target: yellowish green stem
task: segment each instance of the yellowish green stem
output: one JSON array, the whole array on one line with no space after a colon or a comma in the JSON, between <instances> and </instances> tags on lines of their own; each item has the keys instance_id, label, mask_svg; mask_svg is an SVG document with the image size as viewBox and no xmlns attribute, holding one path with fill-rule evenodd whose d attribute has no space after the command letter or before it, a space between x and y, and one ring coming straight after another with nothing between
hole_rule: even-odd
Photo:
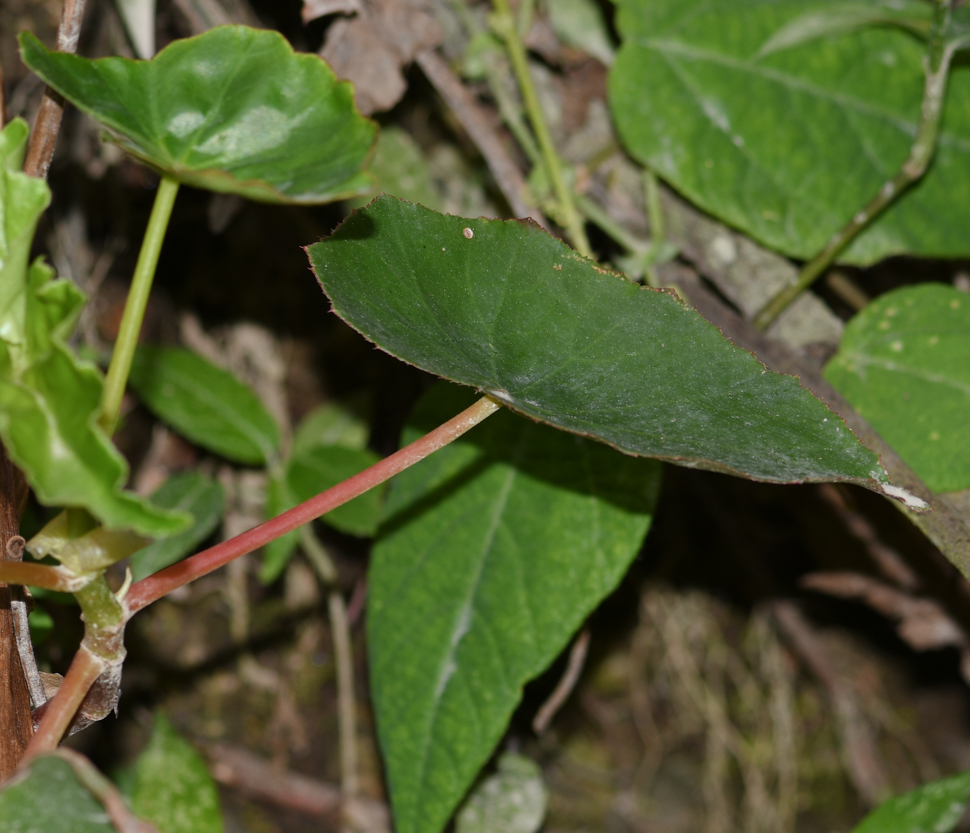
<instances>
[{"instance_id":1,"label":"yellowish green stem","mask_svg":"<svg viewBox=\"0 0 970 833\"><path fill-rule=\"evenodd\" d=\"M136 266L103 390L99 423L109 435L113 433L119 417L122 399L124 394L163 242L180 183L167 176L163 176L157 190L155 200Z\"/></svg>"},{"instance_id":2,"label":"yellowish green stem","mask_svg":"<svg viewBox=\"0 0 970 833\"><path fill-rule=\"evenodd\" d=\"M494 0L495 13L491 20L496 32L505 42L533 131L539 144L545 169L557 199L560 215L557 219L564 227L573 246L585 257L592 257L592 252L585 230L582 218L577 210L570 190L564 178L561 163L543 114L529 69L527 56L508 0Z\"/></svg>"}]
</instances>

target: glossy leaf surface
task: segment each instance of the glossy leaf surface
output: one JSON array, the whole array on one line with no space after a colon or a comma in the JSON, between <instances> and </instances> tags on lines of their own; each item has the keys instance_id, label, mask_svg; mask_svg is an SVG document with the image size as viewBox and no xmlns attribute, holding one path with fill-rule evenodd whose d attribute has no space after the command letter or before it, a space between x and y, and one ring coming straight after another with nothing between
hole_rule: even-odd
<instances>
[{"instance_id":1,"label":"glossy leaf surface","mask_svg":"<svg viewBox=\"0 0 970 833\"><path fill-rule=\"evenodd\" d=\"M970 771L958 775L932 782L903 795L889 800L870 813L861 824L853 829L852 833L940 833L948 833L954 829L960 820L970 798Z\"/></svg>"},{"instance_id":2,"label":"glossy leaf surface","mask_svg":"<svg viewBox=\"0 0 970 833\"><path fill-rule=\"evenodd\" d=\"M182 532L156 542L140 550L131 556L130 563L134 581L138 581L180 560L189 554L217 528L222 516L224 501L223 490L219 483L197 472L191 471L172 475L152 496L152 503L161 507L189 513L193 517L192 525Z\"/></svg>"},{"instance_id":3,"label":"glossy leaf surface","mask_svg":"<svg viewBox=\"0 0 970 833\"><path fill-rule=\"evenodd\" d=\"M216 786L203 760L191 745L179 736L165 717L158 713L150 741L137 762L132 780L131 799L132 808L138 816L154 824L161 833L221 833L223 827Z\"/></svg>"},{"instance_id":4,"label":"glossy leaf surface","mask_svg":"<svg viewBox=\"0 0 970 833\"><path fill-rule=\"evenodd\" d=\"M175 41L148 62L114 57L95 60L48 50L28 32L20 36L22 59L33 71L75 105L109 129L126 152L183 183L269 202L323 203L365 192L371 179L360 172L373 144L377 125L357 112L350 83L338 81L328 65L315 54L295 53L280 33L237 26L219 26L193 38Z\"/></svg>"},{"instance_id":5,"label":"glossy leaf surface","mask_svg":"<svg viewBox=\"0 0 970 833\"><path fill-rule=\"evenodd\" d=\"M845 480L872 486L886 477L874 453L862 447L843 422L793 378L769 372L749 353L734 346L674 293L642 288L584 258L528 221L470 220L447 216L385 196L346 220L330 237L308 248L316 275L342 318L387 352L421 368L481 390L526 415L579 434L593 436L630 453L774 482Z\"/></svg>"},{"instance_id":6,"label":"glossy leaf surface","mask_svg":"<svg viewBox=\"0 0 970 833\"><path fill-rule=\"evenodd\" d=\"M279 443L279 432L274 420L251 389L227 371L214 365L192 351L179 348L142 346L138 348L128 382L150 410L184 436L201 446L236 462L253 465L264 465L274 457Z\"/></svg>"},{"instance_id":7,"label":"glossy leaf surface","mask_svg":"<svg viewBox=\"0 0 970 833\"><path fill-rule=\"evenodd\" d=\"M500 411L462 438L397 476L389 492L380 537L374 548L369 575L368 636L372 693L398 833L439 833L500 738L528 680L545 669L600 600L615 587L639 549L649 524L659 484L658 464L622 455L604 446ZM410 442L472 403L470 392L440 384L419 405L401 442Z\"/></svg>"},{"instance_id":8,"label":"glossy leaf surface","mask_svg":"<svg viewBox=\"0 0 970 833\"><path fill-rule=\"evenodd\" d=\"M773 40L796 40L791 24L816 18L845 23L846 4L839 0L781 0L769 3L737 0L621 0L617 22L623 43L609 80L611 107L620 137L630 152L700 207L771 247L806 260L818 252L877 192L907 158L922 107L924 42L895 26L870 27L767 52ZM965 232L970 216L970 72L962 66L952 72L938 151L927 176L894 205L842 255L845 261L866 264L899 252L938 257L967 256L970 246ZM931 4L908 1L866 4L871 14L884 7L886 16L916 26L930 18Z\"/></svg>"},{"instance_id":9,"label":"glossy leaf surface","mask_svg":"<svg viewBox=\"0 0 970 833\"><path fill-rule=\"evenodd\" d=\"M169 534L183 526L184 519L151 507L147 502L122 488L128 477L128 464L96 423L104 380L96 365L80 360L66 344L86 299L71 281L54 279L53 271L39 260L27 267L36 222L51 198L45 181L24 175L19 170L26 143L26 124L15 119L0 132L0 323L0 437L14 462L24 471L39 500L48 505L84 508L113 529L130 529L149 536Z\"/></svg>"},{"instance_id":10,"label":"glossy leaf surface","mask_svg":"<svg viewBox=\"0 0 970 833\"><path fill-rule=\"evenodd\" d=\"M967 414L970 410L970 296L947 285L927 283L889 292L875 300L847 325L838 352L826 369L825 376L872 425L933 491L955 491L970 488L970 435L967 431Z\"/></svg>"}]
</instances>

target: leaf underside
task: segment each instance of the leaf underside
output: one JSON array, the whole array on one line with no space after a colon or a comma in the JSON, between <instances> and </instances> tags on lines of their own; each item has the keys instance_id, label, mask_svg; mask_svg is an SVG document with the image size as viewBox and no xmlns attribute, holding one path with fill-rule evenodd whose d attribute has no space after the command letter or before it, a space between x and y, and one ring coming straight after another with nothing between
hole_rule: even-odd
<instances>
[{"instance_id":1,"label":"leaf underside","mask_svg":"<svg viewBox=\"0 0 970 833\"><path fill-rule=\"evenodd\" d=\"M770 372L748 352L737 347L672 292L642 288L584 258L530 222L456 218L388 197L382 197L344 222L332 236L308 248L314 270L338 315L385 351L434 374L477 388L527 416L582 435L594 437L628 453L775 482L850 481L876 489L887 478L875 454L862 446L841 420L792 377Z\"/></svg>"},{"instance_id":2,"label":"leaf underside","mask_svg":"<svg viewBox=\"0 0 970 833\"><path fill-rule=\"evenodd\" d=\"M325 203L368 191L371 177L359 172L368 157L376 135L376 124L360 115L354 103L352 84L338 81L329 66L315 54L296 53L279 32L236 26L220 26L194 37L175 41L147 62L115 57L93 60L66 53L49 51L29 32L19 36L23 61L60 94L110 130L122 148L143 162L185 184L270 202Z\"/></svg>"},{"instance_id":3,"label":"leaf underside","mask_svg":"<svg viewBox=\"0 0 970 833\"><path fill-rule=\"evenodd\" d=\"M438 833L498 742L528 680L545 669L600 600L615 587L639 549L648 527L659 485L659 465L620 454L606 447L500 411L461 439L397 476L389 492L381 534L374 548L369 573L368 634L371 682L382 749L398 833ZM472 402L472 393L441 383L420 403L402 440L406 444Z\"/></svg>"},{"instance_id":4,"label":"leaf underside","mask_svg":"<svg viewBox=\"0 0 970 833\"><path fill-rule=\"evenodd\" d=\"M765 55L762 51L783 28L808 14L839 15L843 0L648 0L622 0L617 20L623 43L609 79L611 107L620 137L629 151L700 207L765 244L796 258L811 258L857 213L897 171L910 150L921 111L924 43L896 27L875 27L822 38ZM970 253L966 228L970 220L970 73L964 65L952 71L938 149L929 172L841 255L844 261L865 265L899 252L932 257L961 257ZM929 19L931 3L902 3L911 17ZM884 3L888 16L901 14L900 3Z\"/></svg>"}]
</instances>

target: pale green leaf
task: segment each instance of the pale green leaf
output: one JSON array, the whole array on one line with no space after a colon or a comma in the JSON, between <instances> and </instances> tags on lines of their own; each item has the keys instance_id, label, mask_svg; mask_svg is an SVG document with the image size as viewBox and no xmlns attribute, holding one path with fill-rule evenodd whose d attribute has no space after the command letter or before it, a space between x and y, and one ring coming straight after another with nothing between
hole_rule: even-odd
<instances>
[{"instance_id":1,"label":"pale green leaf","mask_svg":"<svg viewBox=\"0 0 970 833\"><path fill-rule=\"evenodd\" d=\"M456 818L456 833L537 833L545 817L548 801L548 793L544 784L540 767L531 759L517 753L505 753L499 759L496 772L477 785L458 812Z\"/></svg>"}]
</instances>

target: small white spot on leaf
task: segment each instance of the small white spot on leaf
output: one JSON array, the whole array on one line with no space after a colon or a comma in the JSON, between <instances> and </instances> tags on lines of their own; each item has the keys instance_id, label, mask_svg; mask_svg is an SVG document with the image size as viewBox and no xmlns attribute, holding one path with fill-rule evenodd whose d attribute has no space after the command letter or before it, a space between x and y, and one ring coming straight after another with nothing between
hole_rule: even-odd
<instances>
[{"instance_id":1,"label":"small white spot on leaf","mask_svg":"<svg viewBox=\"0 0 970 833\"><path fill-rule=\"evenodd\" d=\"M463 236L467 239L471 239L474 237L474 233L472 229L468 227L465 227L462 232Z\"/></svg>"},{"instance_id":2,"label":"small white spot on leaf","mask_svg":"<svg viewBox=\"0 0 970 833\"><path fill-rule=\"evenodd\" d=\"M881 488L887 496L900 500L908 507L912 509L921 510L929 508L929 506L926 502L905 490L905 489L887 484L880 484Z\"/></svg>"}]
</instances>

